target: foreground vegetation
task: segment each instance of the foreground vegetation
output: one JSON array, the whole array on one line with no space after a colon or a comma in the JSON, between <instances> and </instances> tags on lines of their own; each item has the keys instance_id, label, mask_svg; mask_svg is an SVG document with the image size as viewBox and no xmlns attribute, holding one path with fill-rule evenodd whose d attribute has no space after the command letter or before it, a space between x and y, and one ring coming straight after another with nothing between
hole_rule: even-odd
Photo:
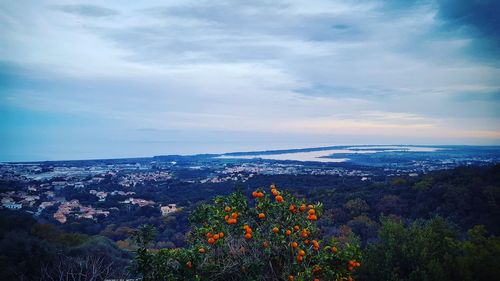
<instances>
[{"instance_id":1,"label":"foreground vegetation","mask_svg":"<svg viewBox=\"0 0 500 281\"><path fill-rule=\"evenodd\" d=\"M359 273L359 280L381 280L390 281L403 280L407 281L428 280L497 280L500 275L500 237L490 236L483 226L479 225L469 230L465 236L461 236L455 227L440 217L425 221L423 220L406 224L402 222L387 218L382 218L382 225L379 232L379 241L370 244L363 251L365 262Z\"/></svg>"},{"instance_id":2,"label":"foreground vegetation","mask_svg":"<svg viewBox=\"0 0 500 281\"><path fill-rule=\"evenodd\" d=\"M463 236L457 226L439 216L430 219L407 222L396 216L382 216L377 238L361 250L358 241L349 229L344 229L344 235L337 237L323 237L316 223L323 213L322 203L309 204L286 193L280 192L271 185L271 197L261 190L252 192L253 201L247 202L247 198L241 192L215 198L214 203L200 206L191 216L192 229L188 244L186 248L153 250L149 249L150 242L154 239L155 231L151 226L143 226L135 235L135 239L140 247L137 251L133 269L145 280L355 280L411 280L495 280L500 274L500 238L488 234L483 225L476 225Z\"/></svg>"},{"instance_id":3,"label":"foreground vegetation","mask_svg":"<svg viewBox=\"0 0 500 281\"><path fill-rule=\"evenodd\" d=\"M225 197L216 197L213 204L201 205L191 216L193 225L188 247L179 249L163 249L155 253L150 252L147 247L152 238L152 229L144 226L136 235L136 239L140 246L135 261L135 270L142 275L144 280L313 280L352 280L351 274L360 264L360 251L357 241L350 236L340 240L324 240L320 237L316 222L323 212L321 203L306 205L305 200L300 200L287 193L278 191L273 184L270 196L265 190L257 190L252 193L253 201L249 202L242 192L235 193Z\"/></svg>"},{"instance_id":4,"label":"foreground vegetation","mask_svg":"<svg viewBox=\"0 0 500 281\"><path fill-rule=\"evenodd\" d=\"M127 269L130 263L131 253L121 250L110 240L101 236L92 236L81 234L64 232L49 224L38 224L29 214L7 211L0 211L0 280L57 280L61 281L72 280L103 280L111 278L124 278L130 275Z\"/></svg>"}]
</instances>

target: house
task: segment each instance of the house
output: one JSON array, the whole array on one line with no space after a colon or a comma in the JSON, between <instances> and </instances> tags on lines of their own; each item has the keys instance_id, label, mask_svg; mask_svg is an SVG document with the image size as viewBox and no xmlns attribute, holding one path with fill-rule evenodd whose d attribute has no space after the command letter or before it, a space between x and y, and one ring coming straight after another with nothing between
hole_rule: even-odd
<instances>
[{"instance_id":1,"label":"house","mask_svg":"<svg viewBox=\"0 0 500 281\"><path fill-rule=\"evenodd\" d=\"M130 197L130 198L123 201L122 203L137 205L138 205L141 207L143 207L149 205L153 205L156 203L153 201L137 198L134 198Z\"/></svg>"},{"instance_id":2,"label":"house","mask_svg":"<svg viewBox=\"0 0 500 281\"><path fill-rule=\"evenodd\" d=\"M176 207L176 204L169 204L166 206L162 206L160 207L162 215L162 216L166 216L167 215L178 210Z\"/></svg>"},{"instance_id":3,"label":"house","mask_svg":"<svg viewBox=\"0 0 500 281\"><path fill-rule=\"evenodd\" d=\"M102 191L100 191L95 194L99 199L100 202L105 201L108 194L109 193Z\"/></svg>"},{"instance_id":4,"label":"house","mask_svg":"<svg viewBox=\"0 0 500 281\"><path fill-rule=\"evenodd\" d=\"M54 219L55 219L61 223L64 224L67 220L66 216L64 216L66 215L60 212L57 212L53 214Z\"/></svg>"},{"instance_id":5,"label":"house","mask_svg":"<svg viewBox=\"0 0 500 281\"><path fill-rule=\"evenodd\" d=\"M8 209L14 210L18 210L22 208L22 204L17 203L13 202L8 202L10 203L4 203L3 206Z\"/></svg>"}]
</instances>

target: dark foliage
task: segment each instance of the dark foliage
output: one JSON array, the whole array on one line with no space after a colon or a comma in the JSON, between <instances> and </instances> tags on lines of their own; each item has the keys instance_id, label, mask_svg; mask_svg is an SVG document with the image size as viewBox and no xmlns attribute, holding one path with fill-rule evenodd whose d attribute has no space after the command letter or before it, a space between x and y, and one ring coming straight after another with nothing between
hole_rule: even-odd
<instances>
[{"instance_id":1,"label":"dark foliage","mask_svg":"<svg viewBox=\"0 0 500 281\"><path fill-rule=\"evenodd\" d=\"M120 249L112 242L104 237L64 232L49 224L38 224L30 215L18 212L0 211L0 223L2 227L0 231L0 280L103 280L110 277L119 277L128 275L126 268L129 264L130 254Z\"/></svg>"}]
</instances>

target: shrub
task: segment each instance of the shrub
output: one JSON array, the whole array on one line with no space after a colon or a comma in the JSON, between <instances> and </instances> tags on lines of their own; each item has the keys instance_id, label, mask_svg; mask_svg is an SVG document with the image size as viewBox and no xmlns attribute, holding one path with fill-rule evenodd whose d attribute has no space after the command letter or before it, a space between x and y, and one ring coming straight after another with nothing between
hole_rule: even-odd
<instances>
[{"instance_id":1,"label":"shrub","mask_svg":"<svg viewBox=\"0 0 500 281\"><path fill-rule=\"evenodd\" d=\"M202 205L191 214L192 228L187 247L178 249L162 249L157 252L147 249L147 243L143 240L137 253L134 269L142 275L144 280L352 280L351 274L360 264L360 252L357 239L351 237L342 243L333 238L329 241L322 241L316 223L323 213L322 203L307 205L305 201L299 199L286 192L278 191L272 184L270 194L261 189L254 191L249 202L242 192L237 192L225 197L216 197L213 204ZM151 237L147 234L138 233L137 237ZM143 228L147 232L152 229Z\"/></svg>"},{"instance_id":2,"label":"shrub","mask_svg":"<svg viewBox=\"0 0 500 281\"><path fill-rule=\"evenodd\" d=\"M408 225L402 222L386 218L381 219L382 224L379 234L380 241L369 246L365 250L365 265L359 273L364 280L398 281L435 280L496 280L500 274L500 270L498 266L500 262L500 238L493 236L489 236L486 232L484 226L476 226L464 237L460 237L454 226L447 222L440 216L427 221L416 221Z\"/></svg>"}]
</instances>

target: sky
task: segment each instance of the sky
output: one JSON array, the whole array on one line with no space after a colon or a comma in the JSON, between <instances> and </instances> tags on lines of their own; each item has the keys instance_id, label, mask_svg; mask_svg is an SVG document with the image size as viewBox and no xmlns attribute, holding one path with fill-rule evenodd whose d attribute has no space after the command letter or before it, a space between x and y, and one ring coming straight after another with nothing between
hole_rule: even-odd
<instances>
[{"instance_id":1,"label":"sky","mask_svg":"<svg viewBox=\"0 0 500 281\"><path fill-rule=\"evenodd\" d=\"M202 1L41 1L5 0L0 2L0 161L24 161L115 158L178 154L212 153L325 146L341 144L444 144L500 145L500 0L344 1Z\"/></svg>"}]
</instances>

